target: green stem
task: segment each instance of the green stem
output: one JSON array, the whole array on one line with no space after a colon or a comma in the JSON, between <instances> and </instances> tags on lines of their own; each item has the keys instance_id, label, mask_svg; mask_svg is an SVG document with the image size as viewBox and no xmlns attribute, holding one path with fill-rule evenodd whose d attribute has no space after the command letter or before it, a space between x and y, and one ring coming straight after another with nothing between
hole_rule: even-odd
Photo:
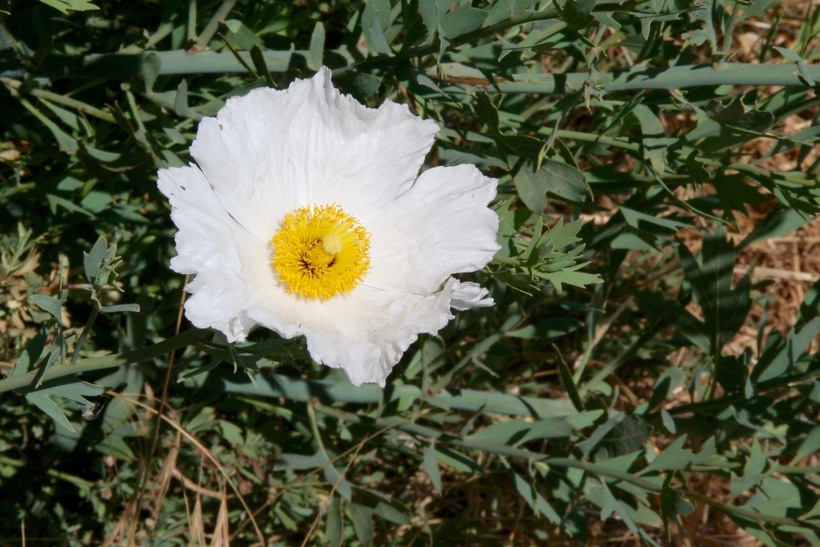
<instances>
[{"instance_id":1,"label":"green stem","mask_svg":"<svg viewBox=\"0 0 820 547\"><path fill-rule=\"evenodd\" d=\"M693 492L686 492L682 495L690 500L708 505L721 511L726 514L732 514L755 522L777 524L796 527L801 527L820 530L820 527L807 521L800 521L787 517L780 517L775 515L763 514L753 510L738 506L729 505Z\"/></svg>"},{"instance_id":2,"label":"green stem","mask_svg":"<svg viewBox=\"0 0 820 547\"><path fill-rule=\"evenodd\" d=\"M438 443L511 457L520 458L529 462L542 462L548 466L579 469L591 474L631 484L648 492L661 493L662 487L661 482L646 479L625 471L611 468L607 466L565 457L550 457L544 454L509 446L464 440L397 418L382 418L374 418L372 423L378 427L395 428L428 437ZM716 508L727 514L734 514L756 522L816 528L813 524L786 517L763 514L747 508L729 505L692 492L683 492L684 496L692 501L702 503ZM350 423L361 424L363 421L361 416L328 406L318 405L316 409Z\"/></svg>"},{"instance_id":3,"label":"green stem","mask_svg":"<svg viewBox=\"0 0 820 547\"><path fill-rule=\"evenodd\" d=\"M309 401L306 405L311 430L317 449L322 455L327 463L322 467L325 477L332 486L333 490L337 490L339 486L345 483L344 472L339 472L333 464L336 458L331 456L326 449L322 440L317 421L313 404Z\"/></svg>"},{"instance_id":4,"label":"green stem","mask_svg":"<svg viewBox=\"0 0 820 547\"><path fill-rule=\"evenodd\" d=\"M604 145L634 152L639 152L641 149L641 145L634 142L630 142L625 138L615 138L604 135L559 129L555 131L556 136L561 139L578 141ZM553 131L549 129L539 129L538 134L548 134Z\"/></svg>"},{"instance_id":5,"label":"green stem","mask_svg":"<svg viewBox=\"0 0 820 547\"><path fill-rule=\"evenodd\" d=\"M776 473L789 474L820 474L820 466L802 466L782 465L778 464L775 469Z\"/></svg>"},{"instance_id":6,"label":"green stem","mask_svg":"<svg viewBox=\"0 0 820 547\"><path fill-rule=\"evenodd\" d=\"M78 112L85 113L111 123L116 121L114 116L109 112L97 108L90 105L67 96L51 92L46 90L30 87L25 89L24 93L32 96L59 104L63 106L77 110ZM18 97L22 86L22 82L15 80L3 80L3 82L12 94L13 96Z\"/></svg>"},{"instance_id":7,"label":"green stem","mask_svg":"<svg viewBox=\"0 0 820 547\"><path fill-rule=\"evenodd\" d=\"M231 12L236 4L237 0L223 0L222 4L212 17L195 41L198 48L205 49L213 36L217 31L219 26Z\"/></svg>"},{"instance_id":8,"label":"green stem","mask_svg":"<svg viewBox=\"0 0 820 547\"><path fill-rule=\"evenodd\" d=\"M236 374L215 370L209 374L193 377L192 381L223 393L231 393L274 399L282 397L292 401L305 402L314 399L328 404L339 403L366 404L387 404L401 400L422 401L437 408L496 414L539 417L566 417L575 413L570 401L562 399L544 399L497 392L463 389L441 391L435 394L427 394L414 385L392 384L384 388L373 384L355 386L346 381L304 380L277 374L255 374L255 383L251 383L245 373Z\"/></svg>"},{"instance_id":9,"label":"green stem","mask_svg":"<svg viewBox=\"0 0 820 547\"><path fill-rule=\"evenodd\" d=\"M748 174L750 177L765 180L777 179L787 177L787 175L764 169L751 164L739 162L734 162L725 167L729 169L733 169ZM799 173L796 173L795 176L788 176L788 181L797 184L813 187L817 185L817 178L809 175L803 176ZM710 163L705 160L704 163Z\"/></svg>"},{"instance_id":10,"label":"green stem","mask_svg":"<svg viewBox=\"0 0 820 547\"><path fill-rule=\"evenodd\" d=\"M744 393L724 396L718 399L706 400L664 409L674 416L692 414L696 416L701 415L717 415L728 407L749 399ZM779 377L756 384L757 396L770 396L782 390L791 389L791 385L801 384L817 379L820 375L820 371L812 370L798 375ZM652 424L661 424L660 410L644 415L645 420Z\"/></svg>"},{"instance_id":11,"label":"green stem","mask_svg":"<svg viewBox=\"0 0 820 547\"><path fill-rule=\"evenodd\" d=\"M35 70L26 69L14 53L0 52L0 79L21 79L29 74L52 79L67 78L98 78L110 80L126 80L142 77L143 66L150 57L160 62L159 75L205 74L246 73L245 67L228 51L221 52L209 51L190 53L185 50L173 50L169 51L151 51L135 54L119 54L53 55L46 58L42 64ZM267 51L263 53L267 67L273 72L286 72L293 54L309 55L307 51ZM252 61L249 52L239 52L243 60L252 66ZM341 56L346 54L342 51L338 51Z\"/></svg>"},{"instance_id":12,"label":"green stem","mask_svg":"<svg viewBox=\"0 0 820 547\"><path fill-rule=\"evenodd\" d=\"M382 417L374 419L372 423L379 427L399 429L411 433L424 436L443 444L511 457L521 458L528 461L540 461L550 466L577 468L594 474L608 477L633 484L643 489L654 492L660 492L661 486L657 482L642 478L630 473L618 470L605 466L570 458L554 457L524 449L511 446L478 442L462 439L445 434L436 430L419 425L400 418L387 418ZM318 405L316 409L346 422L358 424L363 422L361 416L336 408L322 405Z\"/></svg>"},{"instance_id":13,"label":"green stem","mask_svg":"<svg viewBox=\"0 0 820 547\"><path fill-rule=\"evenodd\" d=\"M775 65L743 63L728 63L716 66L706 65L691 65L657 68L639 65L626 70L597 73L593 79L588 72L557 74L515 74L511 80L500 79L490 83L480 71L454 63L442 63L429 70L428 76L443 82L458 85L467 92L559 94L578 92L588 85L610 92L656 89L677 89L702 86L743 85L805 87L794 64ZM147 52L139 54L91 54L72 56L65 55L48 57L38 70L30 71L23 67L14 53L0 53L0 78L20 78L30 72L41 77L128 79L141 76L144 62L150 55L160 61L159 75L246 73L246 67L229 52L206 51L192 54L185 50ZM273 72L286 72L293 54L308 56L308 51L264 51L263 56L268 69ZM807 65L802 68L812 79L820 80L820 65ZM337 76L354 69L361 69L364 65L351 65L334 71ZM249 52L239 52L248 65L252 64ZM341 55L351 61L349 53L343 50L334 50L336 54ZM395 58L387 58L384 62L395 63ZM458 39L468 40L467 35ZM376 58L364 62L381 60Z\"/></svg>"},{"instance_id":14,"label":"green stem","mask_svg":"<svg viewBox=\"0 0 820 547\"><path fill-rule=\"evenodd\" d=\"M82 348L99 314L100 310L96 305L92 310L92 312L75 345L70 364L75 365L79 360Z\"/></svg>"},{"instance_id":15,"label":"green stem","mask_svg":"<svg viewBox=\"0 0 820 547\"><path fill-rule=\"evenodd\" d=\"M45 387L50 382L67 376L119 367L129 364L153 359L191 345L209 334L208 330L191 329L178 335L148 347L142 348L125 353L81 359L73 364L52 367L39 379ZM0 381L0 393L16 390L28 391L34 388L34 383L38 370L33 370L24 374L8 377Z\"/></svg>"},{"instance_id":16,"label":"green stem","mask_svg":"<svg viewBox=\"0 0 820 547\"><path fill-rule=\"evenodd\" d=\"M588 85L607 92L636 91L651 89L663 89L668 90L707 86L732 85L777 86L807 87L799 77L795 64L776 65L743 63L728 63L716 66L706 65L689 65L660 68L639 65L626 70L598 73L592 78L589 73L548 74L544 73L513 74L512 80L501 79L490 83L480 71L455 63L443 63L428 71L428 76L443 82L457 85L468 92L560 94L578 92ZM809 65L803 69L815 80L820 80L820 66Z\"/></svg>"}]
</instances>

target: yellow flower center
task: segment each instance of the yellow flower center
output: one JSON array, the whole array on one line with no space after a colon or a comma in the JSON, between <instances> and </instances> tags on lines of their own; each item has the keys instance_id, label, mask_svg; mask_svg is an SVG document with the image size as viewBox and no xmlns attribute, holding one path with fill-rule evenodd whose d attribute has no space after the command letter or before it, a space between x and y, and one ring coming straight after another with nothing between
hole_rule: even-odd
<instances>
[{"instance_id":1,"label":"yellow flower center","mask_svg":"<svg viewBox=\"0 0 820 547\"><path fill-rule=\"evenodd\" d=\"M360 283L369 268L370 235L358 221L339 207L332 205L301 207L286 214L280 229L270 242L273 249L273 266L280 280L290 292L309 298L327 299L350 291Z\"/></svg>"}]
</instances>

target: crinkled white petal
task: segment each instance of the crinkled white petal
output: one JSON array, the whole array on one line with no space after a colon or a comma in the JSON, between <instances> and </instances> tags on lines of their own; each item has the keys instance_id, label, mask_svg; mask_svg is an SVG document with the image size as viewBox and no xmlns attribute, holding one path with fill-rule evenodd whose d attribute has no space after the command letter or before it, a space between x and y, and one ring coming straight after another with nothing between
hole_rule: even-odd
<instances>
[{"instance_id":1,"label":"crinkled white petal","mask_svg":"<svg viewBox=\"0 0 820 547\"><path fill-rule=\"evenodd\" d=\"M248 277L244 274L243 261L266 249L258 240L248 235L227 213L200 170L194 166L160 170L157 187L169 198L172 208L172 218L178 229L175 240L178 256L172 259L171 266L174 272L197 275L186 288L192 295L185 303L186 315L195 326L202 328L212 327L222 331L232 341L244 340L253 323L247 318L248 285L236 281Z\"/></svg>"},{"instance_id":2,"label":"crinkled white petal","mask_svg":"<svg viewBox=\"0 0 820 547\"><path fill-rule=\"evenodd\" d=\"M353 384L374 383L384 386L387 376L406 350L422 333L435 334L453 318L450 311L452 292L458 282L451 278L440 291L425 295L410 294L398 291L388 293L367 288L358 288L348 295L322 302L306 300L287 295L276 303L292 298L294 306L273 311L267 302L251 309L249 315L260 324L287 337L305 335L312 358L319 363L335 368L343 368Z\"/></svg>"},{"instance_id":3,"label":"crinkled white petal","mask_svg":"<svg viewBox=\"0 0 820 547\"><path fill-rule=\"evenodd\" d=\"M475 271L488 264L496 250L497 216L487 206L495 195L496 183L471 166L430 169L417 178L417 174L438 126L412 115L406 107L389 102L371 110L332 88L328 69L322 69L313 79L294 82L287 91L259 89L228 101L216 117L202 120L191 151L199 166L160 170L158 187L171 201L173 219L179 229L176 239L178 255L171 263L174 271L197 275L187 288L192 295L186 303L186 316L198 327L216 327L232 341L242 341L256 324L264 326L286 337L305 336L310 354L319 363L345 370L353 384L372 382L383 385L392 368L421 333L437 333L452 317L450 310L492 305L486 290L473 283L462 283L451 277L453 273ZM371 266L362 283L351 292L325 300L307 299L288 292L273 272L271 242L285 214L300 207L334 203L359 220L371 235Z\"/></svg>"},{"instance_id":4,"label":"crinkled white petal","mask_svg":"<svg viewBox=\"0 0 820 547\"><path fill-rule=\"evenodd\" d=\"M206 118L201 121L191 152L226 210L244 226L262 239L277 230L281 219L288 212L304 205L335 203L354 216L382 207L412 184L438 129L437 124L413 116L405 105L386 102L377 109L366 108L351 97L341 95L331 84L330 71L324 67L311 80L297 80L285 91L262 88L253 90L244 96L229 99L216 118Z\"/></svg>"},{"instance_id":5,"label":"crinkled white petal","mask_svg":"<svg viewBox=\"0 0 820 547\"><path fill-rule=\"evenodd\" d=\"M456 281L453 288L450 305L454 310L463 311L476 307L489 307L494 305L494 300L491 298L487 298L488 290L475 283L469 282L463 282Z\"/></svg>"},{"instance_id":6,"label":"crinkled white petal","mask_svg":"<svg viewBox=\"0 0 820 547\"><path fill-rule=\"evenodd\" d=\"M372 269L364 283L377 288L400 288L411 292L429 293L435 290L454 273L476 271L484 267L499 249L496 237L499 222L497 214L487 207L496 194L497 180L483 176L472 164L453 167L437 167L422 173L412 187L383 209L367 224L372 234L371 243Z\"/></svg>"}]
</instances>

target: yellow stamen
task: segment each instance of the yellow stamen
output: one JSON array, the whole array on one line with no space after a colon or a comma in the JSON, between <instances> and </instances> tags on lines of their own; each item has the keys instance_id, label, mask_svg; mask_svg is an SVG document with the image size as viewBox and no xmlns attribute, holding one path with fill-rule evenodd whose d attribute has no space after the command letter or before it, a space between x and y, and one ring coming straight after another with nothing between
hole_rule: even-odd
<instances>
[{"instance_id":1,"label":"yellow stamen","mask_svg":"<svg viewBox=\"0 0 820 547\"><path fill-rule=\"evenodd\" d=\"M336 205L301 207L286 214L281 228L272 239L273 257L273 266L280 280L290 292L309 298L327 299L350 291L362 281L369 267L369 233L359 222Z\"/></svg>"}]
</instances>

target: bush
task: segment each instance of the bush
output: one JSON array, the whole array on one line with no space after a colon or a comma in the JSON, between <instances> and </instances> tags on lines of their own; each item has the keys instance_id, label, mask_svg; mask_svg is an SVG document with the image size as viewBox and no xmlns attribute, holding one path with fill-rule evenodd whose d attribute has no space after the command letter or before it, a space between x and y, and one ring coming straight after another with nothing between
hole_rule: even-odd
<instances>
[{"instance_id":1,"label":"bush","mask_svg":"<svg viewBox=\"0 0 820 547\"><path fill-rule=\"evenodd\" d=\"M4 220L0 229L0 359L5 369L0 434L3 520L0 535L32 542L143 544L226 542L269 544L536 544L622 538L654 544L750 535L766 545L818 544L818 332L818 106L820 9L801 2L614 2L582 0L239 2L9 1L3 12L0 57L0 200ZM334 85L371 107L393 99L441 127L425 167L469 163L498 180L499 251L486 269L461 277L489 287L495 307L463 312L435 336L422 336L406 353L384 387L351 385L342 372L315 365L300 338L286 339L260 328L245 342L230 344L220 331L193 329L182 316L184 278L167 269L175 250L168 202L156 188L157 168L186 165L199 120L215 114L228 98L261 86L283 89L296 78L309 78L323 65L332 69Z\"/></svg>"}]
</instances>

